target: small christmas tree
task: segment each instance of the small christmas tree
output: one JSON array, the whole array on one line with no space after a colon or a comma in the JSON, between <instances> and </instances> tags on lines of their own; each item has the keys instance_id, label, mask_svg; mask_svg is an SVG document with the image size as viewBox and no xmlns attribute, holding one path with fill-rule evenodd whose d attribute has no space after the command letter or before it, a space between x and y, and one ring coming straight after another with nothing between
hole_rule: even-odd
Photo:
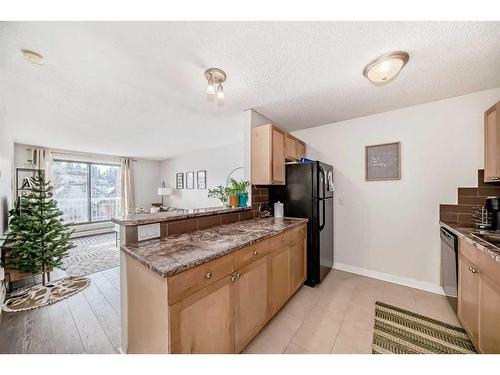
<instances>
[{"instance_id":1,"label":"small christmas tree","mask_svg":"<svg viewBox=\"0 0 500 375\"><path fill-rule=\"evenodd\" d=\"M24 273L42 273L42 282L45 286L45 273L49 270L62 265L62 260L73 245L70 239L71 231L62 222L62 212L57 207L57 203L53 197L52 188L49 182L45 182L44 170L37 170L34 177L30 179L31 190L29 194L18 198L14 209L10 211L10 230L9 239L12 243L8 256L9 265Z\"/></svg>"}]
</instances>

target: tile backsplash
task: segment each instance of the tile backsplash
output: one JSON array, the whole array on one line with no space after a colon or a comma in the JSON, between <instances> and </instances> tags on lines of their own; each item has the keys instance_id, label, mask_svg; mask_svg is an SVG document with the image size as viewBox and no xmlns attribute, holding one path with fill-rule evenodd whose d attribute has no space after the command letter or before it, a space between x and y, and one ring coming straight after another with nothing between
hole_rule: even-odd
<instances>
[{"instance_id":1,"label":"tile backsplash","mask_svg":"<svg viewBox=\"0 0 500 375\"><path fill-rule=\"evenodd\" d=\"M440 204L440 220L446 222L473 225L472 214L474 207L479 206L479 207L484 206L486 197L491 196L500 196L500 183L484 183L484 170L478 170L478 187L458 187L458 204L454 205L450 204Z\"/></svg>"}]
</instances>

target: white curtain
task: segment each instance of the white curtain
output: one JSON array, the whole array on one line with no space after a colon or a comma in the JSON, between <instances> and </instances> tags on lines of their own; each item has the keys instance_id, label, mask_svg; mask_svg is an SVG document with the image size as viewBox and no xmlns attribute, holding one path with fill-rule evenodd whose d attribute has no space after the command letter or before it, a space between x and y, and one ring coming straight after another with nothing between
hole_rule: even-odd
<instances>
[{"instance_id":1,"label":"white curtain","mask_svg":"<svg viewBox=\"0 0 500 375\"><path fill-rule=\"evenodd\" d=\"M121 161L121 211L122 215L126 215L134 209L135 205L134 192L133 169L133 159L129 158L122 158Z\"/></svg>"},{"instance_id":2,"label":"white curtain","mask_svg":"<svg viewBox=\"0 0 500 375\"><path fill-rule=\"evenodd\" d=\"M52 155L50 151L42 148L36 147L31 147L31 158L33 165L38 169L45 170L45 175L46 181L50 181L52 177Z\"/></svg>"}]
</instances>

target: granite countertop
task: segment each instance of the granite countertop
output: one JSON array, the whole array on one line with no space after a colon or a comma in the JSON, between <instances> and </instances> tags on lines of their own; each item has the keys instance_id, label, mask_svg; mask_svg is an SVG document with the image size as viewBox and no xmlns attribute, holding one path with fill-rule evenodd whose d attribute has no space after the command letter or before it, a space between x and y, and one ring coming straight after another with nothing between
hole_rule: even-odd
<instances>
[{"instance_id":1,"label":"granite countertop","mask_svg":"<svg viewBox=\"0 0 500 375\"><path fill-rule=\"evenodd\" d=\"M203 230L171 236L165 238L149 240L121 246L121 250L126 254L137 260L150 269L163 277L168 277L228 254L255 242L270 237L297 226L308 221L308 219L290 218L264 218L243 221L231 224L218 226Z\"/></svg>"},{"instance_id":2,"label":"granite countertop","mask_svg":"<svg viewBox=\"0 0 500 375\"><path fill-rule=\"evenodd\" d=\"M442 226L454 233L460 238L464 239L475 247L480 251L485 254L492 257L495 261L500 262L500 249L492 244L478 237L473 235L473 233L478 233L478 232L487 234L489 233L493 233L498 236L498 233L486 230L481 230L475 227L471 226L467 226L456 223L451 223L440 221L441 226Z\"/></svg>"},{"instance_id":3,"label":"granite countertop","mask_svg":"<svg viewBox=\"0 0 500 375\"><path fill-rule=\"evenodd\" d=\"M132 226L156 223L171 221L189 218L237 212L246 211L251 209L251 207L240 207L236 208L222 207L208 207L210 208L187 209L179 209L171 211L154 213L134 214L124 215L111 218L112 223L128 226Z\"/></svg>"}]
</instances>

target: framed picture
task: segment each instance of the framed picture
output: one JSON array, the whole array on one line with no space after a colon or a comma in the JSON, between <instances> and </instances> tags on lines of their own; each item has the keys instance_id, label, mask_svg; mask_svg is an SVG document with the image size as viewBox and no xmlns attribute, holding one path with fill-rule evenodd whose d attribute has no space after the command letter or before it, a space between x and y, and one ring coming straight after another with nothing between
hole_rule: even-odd
<instances>
[{"instance_id":1,"label":"framed picture","mask_svg":"<svg viewBox=\"0 0 500 375\"><path fill-rule=\"evenodd\" d=\"M400 154L401 146L400 142L393 142L391 143L387 143L375 145L365 146L365 181L371 181L396 180L401 180L401 156Z\"/></svg>"},{"instance_id":2,"label":"framed picture","mask_svg":"<svg viewBox=\"0 0 500 375\"><path fill-rule=\"evenodd\" d=\"M31 184L30 179L36 176L35 175L36 169L28 168L16 168L16 197L27 195L31 190Z\"/></svg>"},{"instance_id":3,"label":"framed picture","mask_svg":"<svg viewBox=\"0 0 500 375\"><path fill-rule=\"evenodd\" d=\"M186 172L186 189L194 189L194 172Z\"/></svg>"},{"instance_id":4,"label":"framed picture","mask_svg":"<svg viewBox=\"0 0 500 375\"><path fill-rule=\"evenodd\" d=\"M176 176L176 189L184 189L184 173L177 173Z\"/></svg>"},{"instance_id":5,"label":"framed picture","mask_svg":"<svg viewBox=\"0 0 500 375\"><path fill-rule=\"evenodd\" d=\"M207 188L206 183L206 170L199 170L201 171L197 171L197 189L205 189Z\"/></svg>"}]
</instances>

